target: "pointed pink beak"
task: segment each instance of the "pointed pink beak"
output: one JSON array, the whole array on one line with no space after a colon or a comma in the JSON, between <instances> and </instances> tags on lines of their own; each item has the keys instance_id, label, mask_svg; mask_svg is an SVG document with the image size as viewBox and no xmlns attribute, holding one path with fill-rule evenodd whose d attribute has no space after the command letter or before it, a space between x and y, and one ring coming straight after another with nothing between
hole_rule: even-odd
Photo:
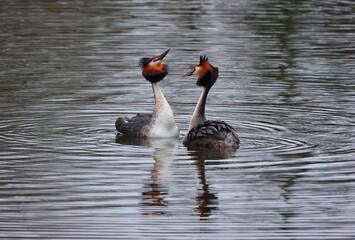
<instances>
[{"instance_id":1,"label":"pointed pink beak","mask_svg":"<svg viewBox=\"0 0 355 240\"><path fill-rule=\"evenodd\" d=\"M181 77L185 77L193 75L194 71L193 70L189 72L181 76Z\"/></svg>"}]
</instances>

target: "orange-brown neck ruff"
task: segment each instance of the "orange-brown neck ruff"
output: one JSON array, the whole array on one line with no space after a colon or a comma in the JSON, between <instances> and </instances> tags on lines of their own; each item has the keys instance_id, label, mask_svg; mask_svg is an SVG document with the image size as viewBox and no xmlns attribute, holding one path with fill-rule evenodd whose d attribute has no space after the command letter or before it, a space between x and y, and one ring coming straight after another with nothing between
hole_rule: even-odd
<instances>
[{"instance_id":1,"label":"orange-brown neck ruff","mask_svg":"<svg viewBox=\"0 0 355 240\"><path fill-rule=\"evenodd\" d=\"M155 83L161 81L168 73L167 65L163 64L162 63L159 67L148 65L142 69L142 74L146 79L152 83Z\"/></svg>"},{"instance_id":2,"label":"orange-brown neck ruff","mask_svg":"<svg viewBox=\"0 0 355 240\"><path fill-rule=\"evenodd\" d=\"M198 86L207 87L212 87L212 86L215 82L217 80L218 74L218 68L212 66L209 62L205 61L204 61L199 64L201 69L198 73L198 77L196 81L196 85Z\"/></svg>"},{"instance_id":3,"label":"orange-brown neck ruff","mask_svg":"<svg viewBox=\"0 0 355 240\"><path fill-rule=\"evenodd\" d=\"M202 63L199 65L201 69L198 75L199 78L208 71L213 69L212 68L212 67L210 63L206 61L202 61L204 62L200 62Z\"/></svg>"}]
</instances>

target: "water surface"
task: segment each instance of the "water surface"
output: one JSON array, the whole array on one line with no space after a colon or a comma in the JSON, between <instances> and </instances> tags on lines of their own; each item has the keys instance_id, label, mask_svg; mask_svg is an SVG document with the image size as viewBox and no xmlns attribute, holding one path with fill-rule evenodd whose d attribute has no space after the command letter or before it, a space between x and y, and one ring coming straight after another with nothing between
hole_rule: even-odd
<instances>
[{"instance_id":1,"label":"water surface","mask_svg":"<svg viewBox=\"0 0 355 240\"><path fill-rule=\"evenodd\" d=\"M355 88L354 1L212 1L44 1L21 1L0 2L0 238L39 239L355 239L355 145L354 140ZM139 58L158 55L168 48L172 48L165 60L170 69L169 74L160 85L174 111L181 133L180 139L134 141L125 139L116 141L114 122L117 117L153 112L154 100L150 84L144 80L137 65ZM224 120L237 129L242 143L239 151L222 153L188 151L181 143L201 90L195 86L195 79L178 77L198 63L200 55L207 55L220 72L220 77L210 93L206 110L207 118Z\"/></svg>"}]
</instances>

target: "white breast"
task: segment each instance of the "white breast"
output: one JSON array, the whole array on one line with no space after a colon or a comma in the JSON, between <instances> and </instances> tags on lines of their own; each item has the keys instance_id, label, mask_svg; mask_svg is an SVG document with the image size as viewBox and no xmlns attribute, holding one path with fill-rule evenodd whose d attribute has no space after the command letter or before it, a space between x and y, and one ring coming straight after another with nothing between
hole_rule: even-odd
<instances>
[{"instance_id":1,"label":"white breast","mask_svg":"<svg viewBox=\"0 0 355 240\"><path fill-rule=\"evenodd\" d=\"M172 110L169 105L165 106L167 105L161 107L157 113L157 117L154 119L152 119L152 126L149 132L149 137L154 138L164 138L175 137L179 136L179 129L175 123L173 114Z\"/></svg>"}]
</instances>

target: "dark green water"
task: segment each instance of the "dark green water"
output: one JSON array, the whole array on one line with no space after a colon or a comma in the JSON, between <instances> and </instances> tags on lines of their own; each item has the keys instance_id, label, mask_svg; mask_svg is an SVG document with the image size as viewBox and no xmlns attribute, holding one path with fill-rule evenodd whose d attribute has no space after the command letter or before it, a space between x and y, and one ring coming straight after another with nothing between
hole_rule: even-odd
<instances>
[{"instance_id":1,"label":"dark green water","mask_svg":"<svg viewBox=\"0 0 355 240\"><path fill-rule=\"evenodd\" d=\"M355 119L355 3L351 1L261 1L61 1L0 1L0 239L299 239L355 239ZM141 77L138 58L158 55L168 48L172 48L165 60L171 70L160 86L173 109L181 132L180 140L159 140L139 142L115 142L114 122L117 117L152 112L154 103L151 85ZM210 93L206 110L207 118L224 120L236 128L242 143L238 152L221 155L188 151L181 143L201 90L195 86L195 79L179 77L199 62L201 54L208 56L212 64L220 69L220 77Z\"/></svg>"}]
</instances>

